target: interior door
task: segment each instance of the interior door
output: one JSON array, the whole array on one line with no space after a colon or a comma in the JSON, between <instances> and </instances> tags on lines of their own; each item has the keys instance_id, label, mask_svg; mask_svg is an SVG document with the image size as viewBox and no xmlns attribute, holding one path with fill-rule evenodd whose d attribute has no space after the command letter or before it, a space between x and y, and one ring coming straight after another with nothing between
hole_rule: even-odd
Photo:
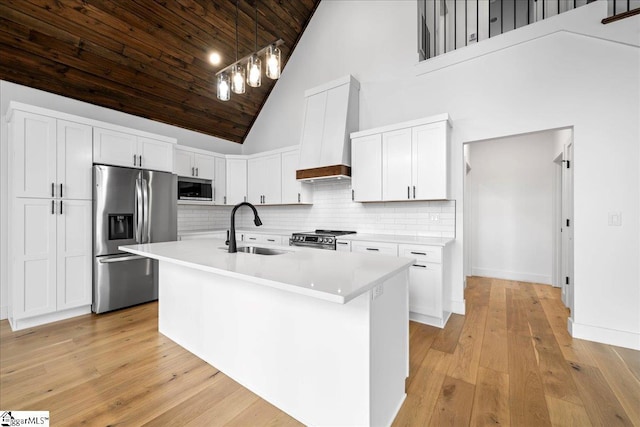
<instances>
[{"instance_id":1,"label":"interior door","mask_svg":"<svg viewBox=\"0 0 640 427\"><path fill-rule=\"evenodd\" d=\"M562 180L563 184L562 193L562 214L563 218L562 231L562 253L563 275L565 279L563 286L566 301L565 304L571 311L570 317L573 317L574 285L573 262L573 231L574 227L573 208L573 169L574 165L573 158L573 141L565 145L563 159L563 173Z\"/></svg>"}]
</instances>

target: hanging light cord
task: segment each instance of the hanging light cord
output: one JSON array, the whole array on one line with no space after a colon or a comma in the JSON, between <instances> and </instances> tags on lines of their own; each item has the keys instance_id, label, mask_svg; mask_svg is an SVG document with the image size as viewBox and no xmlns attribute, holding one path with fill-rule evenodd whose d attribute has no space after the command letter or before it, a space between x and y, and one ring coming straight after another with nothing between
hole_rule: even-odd
<instances>
[{"instance_id":1,"label":"hanging light cord","mask_svg":"<svg viewBox=\"0 0 640 427\"><path fill-rule=\"evenodd\" d=\"M258 49L258 23L257 18L258 20L257 6L258 0L255 0L255 51L259 50Z\"/></svg>"},{"instance_id":2,"label":"hanging light cord","mask_svg":"<svg viewBox=\"0 0 640 427\"><path fill-rule=\"evenodd\" d=\"M236 0L236 19L235 26L236 46L236 63L238 60L238 49L239 51L238 44L238 14L239 14L238 10L238 6L239 0Z\"/></svg>"}]
</instances>

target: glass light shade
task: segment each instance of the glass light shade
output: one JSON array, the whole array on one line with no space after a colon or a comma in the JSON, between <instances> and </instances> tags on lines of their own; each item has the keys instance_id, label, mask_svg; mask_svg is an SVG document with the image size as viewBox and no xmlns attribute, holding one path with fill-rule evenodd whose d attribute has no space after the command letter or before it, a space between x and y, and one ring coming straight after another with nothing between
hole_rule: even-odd
<instances>
[{"instance_id":1,"label":"glass light shade","mask_svg":"<svg viewBox=\"0 0 640 427\"><path fill-rule=\"evenodd\" d=\"M247 66L247 82L249 86L254 87L259 87L261 84L261 61L257 55L252 55L249 59Z\"/></svg>"},{"instance_id":2,"label":"glass light shade","mask_svg":"<svg viewBox=\"0 0 640 427\"><path fill-rule=\"evenodd\" d=\"M281 65L281 52L279 48L275 45L271 45L267 48L266 55L266 75L271 79L277 79L280 77Z\"/></svg>"},{"instance_id":3,"label":"glass light shade","mask_svg":"<svg viewBox=\"0 0 640 427\"><path fill-rule=\"evenodd\" d=\"M230 94L231 90L230 85L230 79L227 73L223 73L218 76L217 83L217 98L222 101L228 101L230 98Z\"/></svg>"},{"instance_id":4,"label":"glass light shade","mask_svg":"<svg viewBox=\"0 0 640 427\"><path fill-rule=\"evenodd\" d=\"M239 64L235 64L232 69L231 80L231 87L233 92L237 94L241 94L245 93L246 86L245 85L245 70L243 66Z\"/></svg>"}]
</instances>

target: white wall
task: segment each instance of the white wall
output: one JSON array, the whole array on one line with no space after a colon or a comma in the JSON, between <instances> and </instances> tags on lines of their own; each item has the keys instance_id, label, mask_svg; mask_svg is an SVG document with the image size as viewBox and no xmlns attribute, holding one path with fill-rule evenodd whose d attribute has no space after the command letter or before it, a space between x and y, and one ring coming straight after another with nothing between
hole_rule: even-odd
<instances>
[{"instance_id":1,"label":"white wall","mask_svg":"<svg viewBox=\"0 0 640 427\"><path fill-rule=\"evenodd\" d=\"M553 196L553 182L556 165L552 162L556 156L555 142L551 131L521 136L497 139L468 144L469 158L472 169L467 176L468 198L464 200L469 206L465 213L470 216L471 251L472 275L490 277L529 282L552 284L553 246Z\"/></svg>"},{"instance_id":2,"label":"white wall","mask_svg":"<svg viewBox=\"0 0 640 427\"><path fill-rule=\"evenodd\" d=\"M574 127L575 281L575 309L572 330L576 336L640 349L640 207L639 144L640 90L639 15L605 26L599 22L606 14L606 1L600 1L436 58L416 66L416 6L414 1L322 1L244 144L243 151L249 153L296 144L300 133L303 90L348 73L360 80L360 128L364 129L446 112L453 118L452 147L453 194L456 199L456 242L453 248L454 287L451 304L455 312L463 312L463 165L462 145L467 142L567 127ZM623 227L608 227L608 211L622 211Z\"/></svg>"},{"instance_id":3,"label":"white wall","mask_svg":"<svg viewBox=\"0 0 640 427\"><path fill-rule=\"evenodd\" d=\"M101 107L9 82L0 80L0 115L1 119L0 134L0 319L7 317L7 258L8 254L7 241L7 205L8 141L7 126L5 118L10 102L16 101L83 117L93 119L176 138L179 144L206 149L226 154L240 154L241 146L235 143L184 129Z\"/></svg>"}]
</instances>

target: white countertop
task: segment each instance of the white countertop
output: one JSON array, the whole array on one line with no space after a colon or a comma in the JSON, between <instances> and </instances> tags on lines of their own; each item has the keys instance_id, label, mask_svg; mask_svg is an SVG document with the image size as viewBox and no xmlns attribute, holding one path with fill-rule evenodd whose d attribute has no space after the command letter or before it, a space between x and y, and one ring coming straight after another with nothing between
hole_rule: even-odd
<instances>
[{"instance_id":1,"label":"white countertop","mask_svg":"<svg viewBox=\"0 0 640 427\"><path fill-rule=\"evenodd\" d=\"M376 286L400 271L411 266L414 260L410 258L387 256L377 254L351 253L296 247L277 247L288 252L281 255L263 255L240 253L229 254L223 240L215 239L204 239L122 246L120 250L151 258L272 287L325 300L344 304ZM247 246L239 242L238 247Z\"/></svg>"},{"instance_id":2,"label":"white countertop","mask_svg":"<svg viewBox=\"0 0 640 427\"><path fill-rule=\"evenodd\" d=\"M339 236L337 240L360 241L385 242L391 243L424 245L433 246L445 246L455 240L451 238L425 237L421 236L395 235L379 234L358 234L352 234Z\"/></svg>"}]
</instances>

